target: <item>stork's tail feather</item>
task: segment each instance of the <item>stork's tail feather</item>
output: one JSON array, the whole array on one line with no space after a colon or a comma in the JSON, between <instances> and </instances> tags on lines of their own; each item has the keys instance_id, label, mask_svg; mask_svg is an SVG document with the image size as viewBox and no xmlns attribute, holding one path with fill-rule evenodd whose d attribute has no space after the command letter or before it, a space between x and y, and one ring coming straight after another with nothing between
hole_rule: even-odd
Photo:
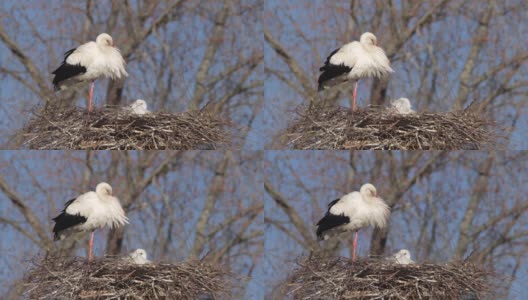
<instances>
[{"instance_id":1,"label":"stork's tail feather","mask_svg":"<svg viewBox=\"0 0 528 300\"><path fill-rule=\"evenodd\" d=\"M55 75L52 82L56 91L60 90L60 84L61 82L79 75L86 73L87 69L79 64L75 65L71 65L66 63L62 63L56 70L51 73Z\"/></svg>"},{"instance_id":2,"label":"stork's tail feather","mask_svg":"<svg viewBox=\"0 0 528 300\"><path fill-rule=\"evenodd\" d=\"M318 91L324 90L326 88L337 84L341 81L336 81L337 78L347 74L352 70L351 68L343 65L327 64L320 68L322 72L318 79Z\"/></svg>"},{"instance_id":3,"label":"stork's tail feather","mask_svg":"<svg viewBox=\"0 0 528 300\"><path fill-rule=\"evenodd\" d=\"M53 230L54 236L54 240L58 240L61 239L61 233L65 230L74 226L85 223L87 220L87 218L80 215L72 215L65 212L63 212L56 217L52 219L55 223Z\"/></svg>"},{"instance_id":4,"label":"stork's tail feather","mask_svg":"<svg viewBox=\"0 0 528 300\"><path fill-rule=\"evenodd\" d=\"M317 224L317 228L316 233L318 239L323 240L325 239L325 234L327 231L339 226L347 224L350 222L350 218L346 216L342 215L335 215L331 213L327 213Z\"/></svg>"}]
</instances>

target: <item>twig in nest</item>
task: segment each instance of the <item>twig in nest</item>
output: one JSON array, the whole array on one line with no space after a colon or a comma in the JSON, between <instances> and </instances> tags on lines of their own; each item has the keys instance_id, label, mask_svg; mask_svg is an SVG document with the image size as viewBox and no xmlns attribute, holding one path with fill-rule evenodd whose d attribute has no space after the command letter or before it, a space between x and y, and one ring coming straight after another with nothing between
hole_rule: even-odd
<instances>
[{"instance_id":1,"label":"twig in nest","mask_svg":"<svg viewBox=\"0 0 528 300\"><path fill-rule=\"evenodd\" d=\"M493 296L493 287L491 283L493 273L480 267L466 262L443 264L434 264L428 263L408 265L402 265L391 263L386 260L374 259L361 260L351 263L349 259L341 257L333 257L316 256L303 259L284 284L288 295L294 299L411 299L460 299L464 297L475 297L472 299L482 299L486 296Z\"/></svg>"},{"instance_id":2,"label":"twig in nest","mask_svg":"<svg viewBox=\"0 0 528 300\"><path fill-rule=\"evenodd\" d=\"M77 299L81 298L98 299L179 299L210 299L227 298L234 286L234 275L225 269L197 261L192 261L175 264L169 264L157 263L145 265L135 265L118 258L106 258L94 261L87 265L85 260L80 258L55 258L47 259L35 264L25 277L25 295L31 299Z\"/></svg>"},{"instance_id":3,"label":"twig in nest","mask_svg":"<svg viewBox=\"0 0 528 300\"><path fill-rule=\"evenodd\" d=\"M316 107L298 113L299 117L287 130L282 139L294 149L316 149L329 150L333 149L376 150L449 150L466 149L481 149L497 145L496 124L479 116L461 111L444 113L423 113L404 115L396 114L380 108L372 108L351 112L347 109L341 108L326 108Z\"/></svg>"},{"instance_id":4,"label":"twig in nest","mask_svg":"<svg viewBox=\"0 0 528 300\"><path fill-rule=\"evenodd\" d=\"M96 149L143 150L166 149L180 150L203 149L216 149L220 147L229 145L230 135L228 131L231 123L204 112L194 111L175 114L163 113L154 113L142 115L134 115L118 109L107 108L89 113L80 108L73 108L61 112L53 111L45 111L39 115L35 115L24 129L25 143L30 149Z\"/></svg>"}]
</instances>

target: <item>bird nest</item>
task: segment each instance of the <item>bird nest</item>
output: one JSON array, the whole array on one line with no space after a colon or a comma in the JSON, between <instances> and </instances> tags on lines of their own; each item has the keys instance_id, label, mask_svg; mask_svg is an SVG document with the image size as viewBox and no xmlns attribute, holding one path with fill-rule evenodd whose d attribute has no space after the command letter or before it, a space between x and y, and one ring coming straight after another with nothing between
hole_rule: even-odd
<instances>
[{"instance_id":1,"label":"bird nest","mask_svg":"<svg viewBox=\"0 0 528 300\"><path fill-rule=\"evenodd\" d=\"M492 273L469 263L459 263L437 264L428 263L407 265L402 265L390 263L386 260L374 259L360 260L353 263L348 258L338 257L312 257L302 259L285 284L286 293L293 299L402 299L480 299L487 296L491 296L491 281Z\"/></svg>"},{"instance_id":2,"label":"bird nest","mask_svg":"<svg viewBox=\"0 0 528 300\"><path fill-rule=\"evenodd\" d=\"M332 149L357 150L435 150L482 149L496 144L496 137L494 133L495 123L474 114L459 111L444 113L421 113L404 115L393 113L386 109L372 107L367 109L352 112L344 108L322 108L309 108L302 112L298 112L299 116L283 135L282 140L293 148L303 150L314 149L328 150Z\"/></svg>"},{"instance_id":3,"label":"bird nest","mask_svg":"<svg viewBox=\"0 0 528 300\"><path fill-rule=\"evenodd\" d=\"M63 111L44 111L35 115L23 130L25 145L31 149L89 149L112 150L146 150L169 149L178 150L205 149L216 149L228 144L230 136L227 130L231 123L204 112L194 111L173 114L158 112L141 115L137 115L115 108L106 108L88 113L82 108L71 108Z\"/></svg>"},{"instance_id":4,"label":"bird nest","mask_svg":"<svg viewBox=\"0 0 528 300\"><path fill-rule=\"evenodd\" d=\"M222 268L197 261L184 262L176 264L153 263L146 265L135 265L118 258L105 258L93 261L89 265L85 259L76 257L50 258L34 264L24 280L25 296L31 299L153 299L208 299L229 298L230 292L233 287L233 275Z\"/></svg>"}]
</instances>

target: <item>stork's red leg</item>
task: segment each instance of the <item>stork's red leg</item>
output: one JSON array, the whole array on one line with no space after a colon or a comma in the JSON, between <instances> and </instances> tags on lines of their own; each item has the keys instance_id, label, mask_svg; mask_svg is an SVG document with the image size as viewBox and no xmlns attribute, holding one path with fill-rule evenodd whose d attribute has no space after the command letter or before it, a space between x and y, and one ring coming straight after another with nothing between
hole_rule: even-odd
<instances>
[{"instance_id":1,"label":"stork's red leg","mask_svg":"<svg viewBox=\"0 0 528 300\"><path fill-rule=\"evenodd\" d=\"M356 259L357 242L358 238L358 231L356 230L354 234L353 247L352 261L354 262Z\"/></svg>"},{"instance_id":2,"label":"stork's red leg","mask_svg":"<svg viewBox=\"0 0 528 300\"><path fill-rule=\"evenodd\" d=\"M94 81L92 81L89 94L88 113L89 112L91 112L92 108L92 102L94 86Z\"/></svg>"},{"instance_id":3,"label":"stork's red leg","mask_svg":"<svg viewBox=\"0 0 528 300\"><path fill-rule=\"evenodd\" d=\"M354 89L353 94L353 100L352 111L355 111L356 109L356 100L357 92L358 80L357 82L356 80Z\"/></svg>"},{"instance_id":4,"label":"stork's red leg","mask_svg":"<svg viewBox=\"0 0 528 300\"><path fill-rule=\"evenodd\" d=\"M89 248L88 261L91 262L92 258L93 245L94 237L94 233L92 230L91 236L89 242Z\"/></svg>"}]
</instances>

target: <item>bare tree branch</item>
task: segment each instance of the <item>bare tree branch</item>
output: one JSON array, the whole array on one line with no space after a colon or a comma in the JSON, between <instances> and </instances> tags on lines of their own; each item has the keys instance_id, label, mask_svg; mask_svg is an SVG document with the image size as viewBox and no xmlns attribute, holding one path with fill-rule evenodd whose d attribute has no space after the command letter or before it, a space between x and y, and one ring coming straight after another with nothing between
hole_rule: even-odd
<instances>
[{"instance_id":1,"label":"bare tree branch","mask_svg":"<svg viewBox=\"0 0 528 300\"><path fill-rule=\"evenodd\" d=\"M41 225L39 220L30 207L28 207L22 197L12 190L2 176L0 176L0 189L24 217L27 222L37 235L40 240L39 245L42 244L46 250L50 250L52 247L52 243L47 232ZM13 226L15 224L10 224Z\"/></svg>"},{"instance_id":2,"label":"bare tree branch","mask_svg":"<svg viewBox=\"0 0 528 300\"><path fill-rule=\"evenodd\" d=\"M274 38L267 28L264 28L264 34L265 40L273 49L279 56L287 65L292 73L298 81L303 88L303 96L308 99L312 102L316 99L317 92L313 89L313 85L309 79L305 76L304 72L297 61L290 55L289 55L287 50L283 47L279 41Z\"/></svg>"},{"instance_id":3,"label":"bare tree branch","mask_svg":"<svg viewBox=\"0 0 528 300\"><path fill-rule=\"evenodd\" d=\"M205 248L207 241L207 230L210 216L220 193L222 193L224 184L225 176L229 163L231 152L225 151L224 156L218 164L215 171L215 175L211 183L205 204L195 227L196 231L195 237L189 257L198 259Z\"/></svg>"},{"instance_id":4,"label":"bare tree branch","mask_svg":"<svg viewBox=\"0 0 528 300\"><path fill-rule=\"evenodd\" d=\"M224 36L225 24L230 11L230 3L224 3L221 10L216 17L215 24L210 36L205 53L195 77L196 81L194 92L190 105L190 109L195 110L199 107L199 105L204 98L206 92L208 73L212 65L214 57L220 46L219 40L222 40Z\"/></svg>"},{"instance_id":5,"label":"bare tree branch","mask_svg":"<svg viewBox=\"0 0 528 300\"><path fill-rule=\"evenodd\" d=\"M283 211L289 218L294 227L296 228L298 233L303 237L303 243L305 247L311 250L315 250L319 248L319 246L311 233L309 233L311 227L304 223L304 222L295 209L289 205L286 199L273 187L269 181L265 180L264 185L265 190L275 202Z\"/></svg>"}]
</instances>

